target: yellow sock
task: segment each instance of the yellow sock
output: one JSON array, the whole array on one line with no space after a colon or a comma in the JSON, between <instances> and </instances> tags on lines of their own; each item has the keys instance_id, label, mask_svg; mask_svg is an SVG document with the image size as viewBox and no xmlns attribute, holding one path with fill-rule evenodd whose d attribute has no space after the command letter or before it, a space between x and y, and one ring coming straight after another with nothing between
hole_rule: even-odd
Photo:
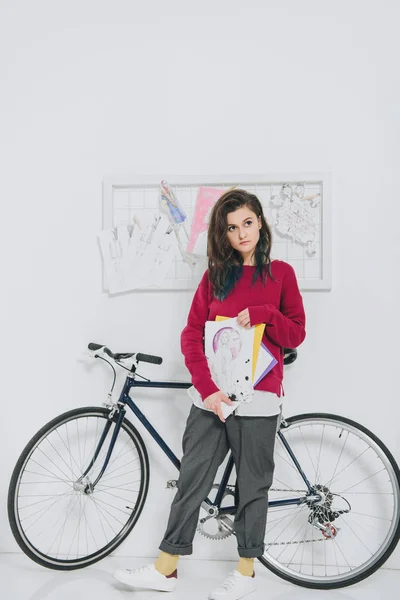
<instances>
[{"instance_id":1,"label":"yellow sock","mask_svg":"<svg viewBox=\"0 0 400 600\"><path fill-rule=\"evenodd\" d=\"M166 576L167 576L173 573L177 567L178 560L180 555L172 555L163 551L162 550L160 554L154 564L157 571Z\"/></svg>"},{"instance_id":2,"label":"yellow sock","mask_svg":"<svg viewBox=\"0 0 400 600\"><path fill-rule=\"evenodd\" d=\"M240 572L242 575L247 576L252 576L254 571L254 558L248 558L240 557L240 558L237 568L236 566L236 570Z\"/></svg>"}]
</instances>

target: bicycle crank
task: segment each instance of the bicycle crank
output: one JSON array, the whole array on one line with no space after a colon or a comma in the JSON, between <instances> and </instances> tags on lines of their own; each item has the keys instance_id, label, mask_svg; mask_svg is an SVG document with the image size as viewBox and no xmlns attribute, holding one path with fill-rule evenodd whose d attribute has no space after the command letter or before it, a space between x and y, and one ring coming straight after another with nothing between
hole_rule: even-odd
<instances>
[{"instance_id":1,"label":"bicycle crank","mask_svg":"<svg viewBox=\"0 0 400 600\"><path fill-rule=\"evenodd\" d=\"M208 539L219 540L225 539L234 534L234 522L228 515L221 515L217 513L216 515L208 515L205 517L200 519L196 530L202 535ZM223 498L228 495L234 496L234 488L227 487L225 491L224 490ZM220 485L214 484L211 489L218 489Z\"/></svg>"}]
</instances>

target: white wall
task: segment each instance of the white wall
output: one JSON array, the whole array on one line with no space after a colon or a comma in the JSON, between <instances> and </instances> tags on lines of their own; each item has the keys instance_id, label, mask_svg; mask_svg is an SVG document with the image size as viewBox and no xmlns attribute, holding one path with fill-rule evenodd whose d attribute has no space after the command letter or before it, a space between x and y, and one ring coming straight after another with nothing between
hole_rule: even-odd
<instances>
[{"instance_id":1,"label":"white wall","mask_svg":"<svg viewBox=\"0 0 400 600\"><path fill-rule=\"evenodd\" d=\"M241 173L331 171L333 188L333 291L326 293L304 292L309 331L297 361L286 374L286 413L317 410L346 414L376 431L399 459L397 361L399 285L398 188L397 172L399 156L398 2L386 0L220 1L190 3L179 0L145 2L90 0L60 2L3 0L0 6L1 146L1 238L2 252L1 418L0 551L17 551L6 521L5 501L11 469L27 440L46 421L70 407L103 402L111 379L101 364L90 370L75 360L90 340L105 343L116 351L140 351L164 355L162 367L144 367L142 373L155 377L188 378L179 349L179 334L185 323L192 293L132 293L111 299L101 291L101 265L96 236L101 226L101 185L103 177L125 174ZM177 473L153 442L148 445L153 472L149 500L135 530L119 552L155 556L164 529L173 492L164 489L166 481ZM154 392L139 402L178 455L189 404L185 392L177 392L164 399ZM235 557L234 539L219 544L196 538L196 557ZM399 550L391 564L400 566Z\"/></svg>"}]
</instances>

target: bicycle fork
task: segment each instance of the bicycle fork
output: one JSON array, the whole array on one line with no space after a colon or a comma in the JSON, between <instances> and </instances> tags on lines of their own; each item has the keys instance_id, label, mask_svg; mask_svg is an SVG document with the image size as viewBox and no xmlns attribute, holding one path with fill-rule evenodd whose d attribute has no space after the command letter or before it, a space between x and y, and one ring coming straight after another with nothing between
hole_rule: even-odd
<instances>
[{"instance_id":1,"label":"bicycle fork","mask_svg":"<svg viewBox=\"0 0 400 600\"><path fill-rule=\"evenodd\" d=\"M123 421L127 410L123 407L119 407L116 422L114 419L115 410L112 410L109 415L107 422L101 435L93 456L87 468L84 472L73 485L74 490L79 491L87 495L89 495L93 493L95 487L100 480L106 469L109 463L111 455ZM115 426L104 463L99 474L94 482L89 481L88 474L94 465L100 453L111 427L113 421L115 422Z\"/></svg>"}]
</instances>

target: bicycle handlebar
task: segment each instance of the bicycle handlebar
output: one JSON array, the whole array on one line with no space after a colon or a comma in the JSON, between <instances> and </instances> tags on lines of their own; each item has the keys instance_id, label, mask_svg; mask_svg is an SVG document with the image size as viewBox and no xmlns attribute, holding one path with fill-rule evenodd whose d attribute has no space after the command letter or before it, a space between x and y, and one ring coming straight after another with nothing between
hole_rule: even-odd
<instances>
[{"instance_id":1,"label":"bicycle handlebar","mask_svg":"<svg viewBox=\"0 0 400 600\"><path fill-rule=\"evenodd\" d=\"M137 362L145 362L155 364L161 364L163 361L162 357L141 353L113 353L110 349L105 346L101 344L91 342L87 345L89 350L96 351L102 349L104 353L111 357L113 359L117 361L123 359L127 359L135 356Z\"/></svg>"}]
</instances>

